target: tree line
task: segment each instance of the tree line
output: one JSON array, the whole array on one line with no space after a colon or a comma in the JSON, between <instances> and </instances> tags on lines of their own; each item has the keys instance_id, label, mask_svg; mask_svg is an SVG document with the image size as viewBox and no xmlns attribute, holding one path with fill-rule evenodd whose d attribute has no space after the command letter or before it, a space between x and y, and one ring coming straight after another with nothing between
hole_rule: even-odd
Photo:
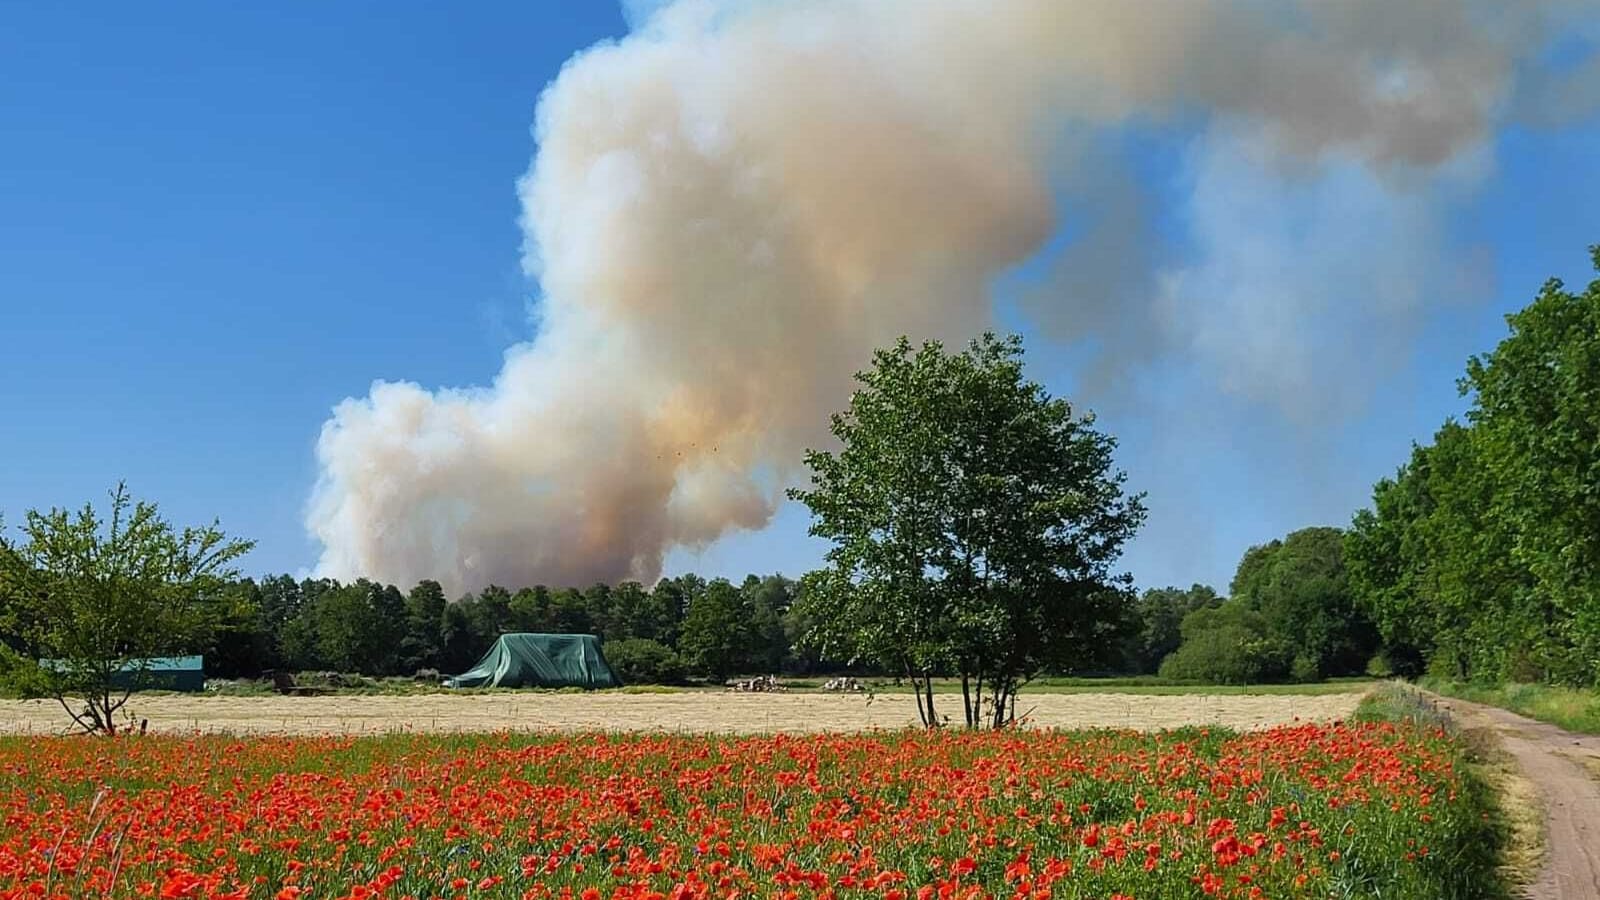
<instances>
[{"instance_id":1,"label":"tree line","mask_svg":"<svg viewBox=\"0 0 1600 900\"><path fill-rule=\"evenodd\" d=\"M1375 623L1398 670L1465 680L1600 684L1600 282L1599 278L1577 293L1558 280L1547 281L1531 304L1506 318L1510 333L1491 352L1472 357L1458 386L1471 403L1463 421L1447 420L1428 444L1414 445L1410 458L1394 475L1375 484L1372 506L1357 513L1347 543L1351 579L1360 602ZM1596 270L1600 272L1600 248L1590 248Z\"/></svg>"},{"instance_id":2,"label":"tree line","mask_svg":"<svg viewBox=\"0 0 1600 900\"><path fill-rule=\"evenodd\" d=\"M297 580L285 574L235 582L225 591L206 661L208 674L224 677L256 677L268 670L322 671L387 676L461 672L473 665L501 634L514 632L585 633L601 637L608 659L626 681L674 683L690 677L722 679L737 673L768 672L807 673L823 661L796 647L796 635L805 627L793 611L797 583L781 576L749 576L740 584L688 574L662 580L649 589L636 582L594 585L586 589L531 587L514 590L495 585L451 600L436 581L424 580L405 592L394 586L362 579L346 584L330 579Z\"/></svg>"}]
</instances>

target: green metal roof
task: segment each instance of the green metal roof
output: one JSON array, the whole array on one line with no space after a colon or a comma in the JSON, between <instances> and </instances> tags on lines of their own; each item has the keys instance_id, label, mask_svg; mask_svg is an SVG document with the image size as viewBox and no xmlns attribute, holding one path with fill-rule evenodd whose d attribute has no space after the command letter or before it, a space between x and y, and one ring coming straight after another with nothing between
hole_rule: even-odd
<instances>
[{"instance_id":1,"label":"green metal roof","mask_svg":"<svg viewBox=\"0 0 1600 900\"><path fill-rule=\"evenodd\" d=\"M203 671L203 656L190 656L163 658L154 658L126 663L118 671L130 672L141 669L151 672ZM60 661L49 659L40 660L40 665L50 669L60 666Z\"/></svg>"}]
</instances>

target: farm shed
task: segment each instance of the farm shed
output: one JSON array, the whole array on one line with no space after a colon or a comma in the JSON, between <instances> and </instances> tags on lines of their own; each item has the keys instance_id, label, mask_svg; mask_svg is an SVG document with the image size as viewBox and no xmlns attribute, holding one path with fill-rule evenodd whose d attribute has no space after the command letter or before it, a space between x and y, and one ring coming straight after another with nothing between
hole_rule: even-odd
<instances>
[{"instance_id":1,"label":"farm shed","mask_svg":"<svg viewBox=\"0 0 1600 900\"><path fill-rule=\"evenodd\" d=\"M124 663L112 677L112 684L115 688L146 690L165 690L185 692L203 692L205 679L203 667L203 656L190 656L146 659ZM61 664L56 660L46 659L40 661L40 666L47 669L56 669Z\"/></svg>"},{"instance_id":2,"label":"farm shed","mask_svg":"<svg viewBox=\"0 0 1600 900\"><path fill-rule=\"evenodd\" d=\"M511 633L501 635L493 646L469 671L446 680L445 685L456 688L495 687L579 687L592 689L618 687L622 683L604 658L598 638L594 635L570 634Z\"/></svg>"}]
</instances>

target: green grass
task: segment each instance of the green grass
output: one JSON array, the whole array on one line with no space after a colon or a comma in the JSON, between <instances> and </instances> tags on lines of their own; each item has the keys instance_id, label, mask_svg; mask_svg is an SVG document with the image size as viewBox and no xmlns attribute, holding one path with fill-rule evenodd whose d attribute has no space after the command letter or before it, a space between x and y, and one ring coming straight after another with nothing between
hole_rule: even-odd
<instances>
[{"instance_id":1,"label":"green grass","mask_svg":"<svg viewBox=\"0 0 1600 900\"><path fill-rule=\"evenodd\" d=\"M1496 884L1483 886L1487 896L1508 897L1507 886L1528 884L1537 876L1543 853L1543 806L1537 791L1490 734L1479 731L1462 731L1436 702L1411 685L1397 680L1375 684L1362 700L1352 718L1356 722L1387 722L1412 731L1442 735L1455 747L1456 761L1462 776L1463 802L1480 811L1481 821L1475 835L1483 852L1495 861Z\"/></svg>"},{"instance_id":2,"label":"green grass","mask_svg":"<svg viewBox=\"0 0 1600 900\"><path fill-rule=\"evenodd\" d=\"M1414 688L1399 682L1384 682L1375 685L1361 701L1353 718L1357 721L1384 721L1409 724L1416 727L1433 730L1455 731L1454 726L1448 714L1440 710L1435 703Z\"/></svg>"},{"instance_id":3,"label":"green grass","mask_svg":"<svg viewBox=\"0 0 1600 900\"><path fill-rule=\"evenodd\" d=\"M1588 734L1600 734L1600 691L1538 684L1520 684L1486 685L1425 678L1420 686L1442 695L1500 707L1571 731Z\"/></svg>"}]
</instances>

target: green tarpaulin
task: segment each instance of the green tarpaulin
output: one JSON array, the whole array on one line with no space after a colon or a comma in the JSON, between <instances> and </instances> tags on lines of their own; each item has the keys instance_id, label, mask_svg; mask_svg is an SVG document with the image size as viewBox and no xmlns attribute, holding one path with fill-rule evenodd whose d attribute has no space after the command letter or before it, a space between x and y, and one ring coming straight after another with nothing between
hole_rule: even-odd
<instances>
[{"instance_id":1,"label":"green tarpaulin","mask_svg":"<svg viewBox=\"0 0 1600 900\"><path fill-rule=\"evenodd\" d=\"M502 635L470 671L446 680L446 686L457 688L496 687L565 687L604 688L620 687L621 682L602 655L599 638L593 635L515 633Z\"/></svg>"}]
</instances>

